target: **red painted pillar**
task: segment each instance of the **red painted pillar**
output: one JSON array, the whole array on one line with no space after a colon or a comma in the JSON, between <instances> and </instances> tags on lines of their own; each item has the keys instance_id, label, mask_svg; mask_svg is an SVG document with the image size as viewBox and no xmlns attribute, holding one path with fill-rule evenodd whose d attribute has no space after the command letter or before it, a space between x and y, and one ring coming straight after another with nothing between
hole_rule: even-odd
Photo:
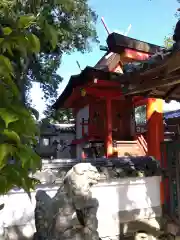
<instances>
[{"instance_id":1,"label":"red painted pillar","mask_svg":"<svg viewBox=\"0 0 180 240\"><path fill-rule=\"evenodd\" d=\"M160 144L164 139L164 135L163 116L163 100L159 99L155 99L149 98L147 102L147 127L148 129L147 134L148 150L148 154L149 156L153 156L158 160L160 161L161 159L161 155Z\"/></svg>"},{"instance_id":2,"label":"red painted pillar","mask_svg":"<svg viewBox=\"0 0 180 240\"><path fill-rule=\"evenodd\" d=\"M160 161L161 161L161 153L160 144L164 139L164 135L163 116L163 100L161 99L153 99L151 98L147 100L147 127L148 129L147 134L148 154L149 156L153 156L156 159ZM165 203L164 202L164 198L163 183L161 182L160 188L160 192L161 204Z\"/></svg>"},{"instance_id":3,"label":"red painted pillar","mask_svg":"<svg viewBox=\"0 0 180 240\"><path fill-rule=\"evenodd\" d=\"M111 99L106 99L106 124L105 128L106 132L105 139L105 146L106 156L107 158L111 156L112 156L113 152L112 143L112 104Z\"/></svg>"}]
</instances>

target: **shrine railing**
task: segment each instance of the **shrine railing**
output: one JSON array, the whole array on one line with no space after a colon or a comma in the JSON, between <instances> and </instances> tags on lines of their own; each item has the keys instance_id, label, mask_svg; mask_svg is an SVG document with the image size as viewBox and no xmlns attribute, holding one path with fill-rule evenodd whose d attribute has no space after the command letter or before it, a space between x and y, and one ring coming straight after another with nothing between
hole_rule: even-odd
<instances>
[{"instance_id":1,"label":"shrine railing","mask_svg":"<svg viewBox=\"0 0 180 240\"><path fill-rule=\"evenodd\" d=\"M138 135L137 138L137 142L140 148L142 148L145 154L147 154L148 150L147 142L146 141L143 135L141 134L142 135Z\"/></svg>"}]
</instances>

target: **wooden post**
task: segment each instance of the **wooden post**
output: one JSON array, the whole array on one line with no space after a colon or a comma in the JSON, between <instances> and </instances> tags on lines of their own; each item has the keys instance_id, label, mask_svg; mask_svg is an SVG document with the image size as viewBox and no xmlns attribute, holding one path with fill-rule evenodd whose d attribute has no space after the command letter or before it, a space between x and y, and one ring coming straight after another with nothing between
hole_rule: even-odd
<instances>
[{"instance_id":1,"label":"wooden post","mask_svg":"<svg viewBox=\"0 0 180 240\"><path fill-rule=\"evenodd\" d=\"M112 106L111 99L106 99L106 124L105 128L106 132L105 139L105 146L106 156L107 158L111 156L112 156L113 152L112 139Z\"/></svg>"},{"instance_id":2,"label":"wooden post","mask_svg":"<svg viewBox=\"0 0 180 240\"><path fill-rule=\"evenodd\" d=\"M163 100L161 99L155 99L149 98L147 101L147 137L148 151L148 155L151 156L156 157L154 158L160 161L161 161L161 151L160 144L164 139L164 134L163 115ZM161 181L160 188L160 192L161 204L165 203L164 202L164 197L163 184Z\"/></svg>"},{"instance_id":3,"label":"wooden post","mask_svg":"<svg viewBox=\"0 0 180 240\"><path fill-rule=\"evenodd\" d=\"M81 127L82 125L82 139L84 136L84 131L85 133L84 128L84 121L85 123L84 118L82 118Z\"/></svg>"},{"instance_id":4,"label":"wooden post","mask_svg":"<svg viewBox=\"0 0 180 240\"><path fill-rule=\"evenodd\" d=\"M147 102L147 126L148 130L147 133L148 153L149 156L153 156L158 160L160 161L161 159L161 155L160 144L164 139L164 135L163 116L163 100L159 99L155 99L149 98Z\"/></svg>"}]
</instances>

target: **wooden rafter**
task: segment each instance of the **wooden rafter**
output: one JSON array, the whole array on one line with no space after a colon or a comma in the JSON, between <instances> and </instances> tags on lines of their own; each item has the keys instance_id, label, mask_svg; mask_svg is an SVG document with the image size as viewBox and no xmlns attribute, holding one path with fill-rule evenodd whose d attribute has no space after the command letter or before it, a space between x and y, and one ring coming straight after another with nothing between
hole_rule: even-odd
<instances>
[{"instance_id":1,"label":"wooden rafter","mask_svg":"<svg viewBox=\"0 0 180 240\"><path fill-rule=\"evenodd\" d=\"M175 98L175 100L180 99L180 51L176 50L162 59L156 62L156 67L153 63L154 66L151 65L145 69L138 70L129 74L124 74L124 79L126 79L126 86L122 82L121 84L122 88L126 87L125 96L135 96L140 95L138 96L153 97L158 97L162 98L166 100ZM123 78L123 76L120 77Z\"/></svg>"},{"instance_id":2,"label":"wooden rafter","mask_svg":"<svg viewBox=\"0 0 180 240\"><path fill-rule=\"evenodd\" d=\"M179 85L175 85L169 89L166 93L164 99L166 102L169 98L174 92L178 87L179 89Z\"/></svg>"},{"instance_id":3,"label":"wooden rafter","mask_svg":"<svg viewBox=\"0 0 180 240\"><path fill-rule=\"evenodd\" d=\"M176 76L175 76L164 79L160 79L149 81L146 84L146 80L143 85L142 83L139 87L139 85L136 87L130 86L128 92L124 95L139 95L141 93L147 93L147 92L157 88L164 87L174 86L175 85L180 84L180 75Z\"/></svg>"}]
</instances>

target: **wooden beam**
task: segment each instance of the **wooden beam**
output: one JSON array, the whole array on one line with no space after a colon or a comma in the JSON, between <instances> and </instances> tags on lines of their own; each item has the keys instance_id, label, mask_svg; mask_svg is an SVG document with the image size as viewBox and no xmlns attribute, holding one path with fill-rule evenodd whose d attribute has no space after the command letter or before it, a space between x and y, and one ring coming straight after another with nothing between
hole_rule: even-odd
<instances>
[{"instance_id":1,"label":"wooden beam","mask_svg":"<svg viewBox=\"0 0 180 240\"><path fill-rule=\"evenodd\" d=\"M106 131L105 144L106 156L107 158L111 157L113 153L112 138L112 103L110 99L106 99L106 128L105 126Z\"/></svg>"},{"instance_id":2,"label":"wooden beam","mask_svg":"<svg viewBox=\"0 0 180 240\"><path fill-rule=\"evenodd\" d=\"M159 79L155 80L155 79L150 81L149 80L147 84L145 81L143 85L142 83L141 86L133 87L135 88L129 89L129 90L125 95L125 96L128 95L137 95L144 92L144 93L148 91L152 90L156 88L172 86L176 85L180 83L180 75L176 76L175 76L164 79Z\"/></svg>"},{"instance_id":3,"label":"wooden beam","mask_svg":"<svg viewBox=\"0 0 180 240\"><path fill-rule=\"evenodd\" d=\"M107 89L99 89L91 87L86 87L84 88L87 94L94 96L98 98L107 98L114 99L121 96L122 94L121 89L112 89L112 91L111 91Z\"/></svg>"},{"instance_id":4,"label":"wooden beam","mask_svg":"<svg viewBox=\"0 0 180 240\"><path fill-rule=\"evenodd\" d=\"M121 88L120 83L116 81L108 81L104 80L94 79L93 82L96 86L94 87L109 87L113 88L113 87L117 88L117 86L120 90Z\"/></svg>"},{"instance_id":5,"label":"wooden beam","mask_svg":"<svg viewBox=\"0 0 180 240\"><path fill-rule=\"evenodd\" d=\"M141 105L146 105L147 101L147 98L144 98L142 99L137 102L135 102L133 103L134 107L143 106Z\"/></svg>"},{"instance_id":6,"label":"wooden beam","mask_svg":"<svg viewBox=\"0 0 180 240\"><path fill-rule=\"evenodd\" d=\"M150 54L146 53L140 52L136 50L128 49L129 48L125 49L123 54L121 55L124 57L131 59L142 61L148 59L150 56Z\"/></svg>"},{"instance_id":7,"label":"wooden beam","mask_svg":"<svg viewBox=\"0 0 180 240\"><path fill-rule=\"evenodd\" d=\"M123 77L125 78L123 80L127 79L126 80L126 82L129 83L138 84L136 83L147 81L157 77L164 78L165 78L170 74L179 70L180 70L180 51L173 53L172 56L167 56L162 60L158 62L160 63L156 65L158 66L149 66L152 68L146 68L139 71L128 74L125 74L124 76L120 76L119 81L121 82Z\"/></svg>"},{"instance_id":8,"label":"wooden beam","mask_svg":"<svg viewBox=\"0 0 180 240\"><path fill-rule=\"evenodd\" d=\"M173 52L171 57L168 58L166 63L167 65L167 73L172 73L170 72L177 71L179 68L180 70L180 52L179 50L174 52Z\"/></svg>"},{"instance_id":9,"label":"wooden beam","mask_svg":"<svg viewBox=\"0 0 180 240\"><path fill-rule=\"evenodd\" d=\"M165 78L167 75L167 69L165 65L163 65L150 69L145 70L147 69L143 70L145 71L140 71L133 74L133 72L130 76L131 80L128 79L128 83L138 84L138 83L147 81L158 77L163 78Z\"/></svg>"},{"instance_id":10,"label":"wooden beam","mask_svg":"<svg viewBox=\"0 0 180 240\"><path fill-rule=\"evenodd\" d=\"M179 89L179 85L177 86L178 85L174 85L171 89L170 87L170 91L169 89L168 91L165 95L164 99L166 102L169 98L178 87Z\"/></svg>"}]
</instances>

